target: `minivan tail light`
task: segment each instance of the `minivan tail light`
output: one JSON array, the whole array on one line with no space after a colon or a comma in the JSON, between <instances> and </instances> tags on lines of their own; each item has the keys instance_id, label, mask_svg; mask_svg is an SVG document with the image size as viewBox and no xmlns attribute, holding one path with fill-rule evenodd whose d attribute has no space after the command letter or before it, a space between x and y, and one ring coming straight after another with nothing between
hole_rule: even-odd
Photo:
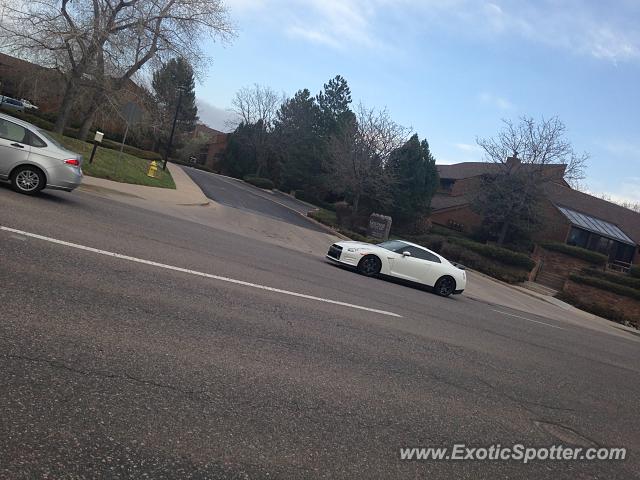
<instances>
[{"instance_id":1,"label":"minivan tail light","mask_svg":"<svg viewBox=\"0 0 640 480\"><path fill-rule=\"evenodd\" d=\"M80 165L80 161L77 159L68 159L63 162L66 164L68 164L74 166L78 166Z\"/></svg>"}]
</instances>

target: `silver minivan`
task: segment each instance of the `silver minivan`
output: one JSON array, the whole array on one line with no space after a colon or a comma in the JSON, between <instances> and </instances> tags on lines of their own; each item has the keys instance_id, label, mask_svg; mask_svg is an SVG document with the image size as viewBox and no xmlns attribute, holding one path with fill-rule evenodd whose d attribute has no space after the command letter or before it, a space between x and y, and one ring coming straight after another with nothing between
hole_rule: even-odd
<instances>
[{"instance_id":1,"label":"silver minivan","mask_svg":"<svg viewBox=\"0 0 640 480\"><path fill-rule=\"evenodd\" d=\"M71 191L80 185L83 176L81 168L82 156L66 149L46 132L29 123L4 114L0 114L0 180L9 180L15 191L26 194L34 194L45 188Z\"/></svg>"}]
</instances>

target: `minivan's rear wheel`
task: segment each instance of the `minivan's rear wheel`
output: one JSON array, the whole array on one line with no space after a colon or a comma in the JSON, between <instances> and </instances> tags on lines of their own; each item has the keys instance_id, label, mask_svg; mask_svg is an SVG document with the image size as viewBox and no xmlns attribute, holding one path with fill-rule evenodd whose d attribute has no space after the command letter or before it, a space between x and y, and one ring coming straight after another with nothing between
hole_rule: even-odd
<instances>
[{"instance_id":1,"label":"minivan's rear wheel","mask_svg":"<svg viewBox=\"0 0 640 480\"><path fill-rule=\"evenodd\" d=\"M444 276L439 279L436 283L434 287L435 293L441 296L446 297L452 294L455 290L455 281L452 277L448 276Z\"/></svg>"},{"instance_id":2,"label":"minivan's rear wheel","mask_svg":"<svg viewBox=\"0 0 640 480\"><path fill-rule=\"evenodd\" d=\"M358 272L366 276L372 277L376 275L380 272L381 268L381 262L379 258L374 255L367 255L361 259L357 266Z\"/></svg>"},{"instance_id":3,"label":"minivan's rear wheel","mask_svg":"<svg viewBox=\"0 0 640 480\"><path fill-rule=\"evenodd\" d=\"M31 195L37 193L45 187L46 180L43 173L38 168L31 166L18 167L11 175L11 183L14 190L20 193Z\"/></svg>"}]
</instances>

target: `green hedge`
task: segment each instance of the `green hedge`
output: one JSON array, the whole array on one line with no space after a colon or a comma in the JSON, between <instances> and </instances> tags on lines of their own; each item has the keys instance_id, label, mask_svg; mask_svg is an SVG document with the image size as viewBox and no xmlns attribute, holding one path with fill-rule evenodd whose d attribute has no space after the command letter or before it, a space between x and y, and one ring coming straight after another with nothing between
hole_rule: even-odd
<instances>
[{"instance_id":1,"label":"green hedge","mask_svg":"<svg viewBox=\"0 0 640 480\"><path fill-rule=\"evenodd\" d=\"M312 211L307 213L307 216L319 222L329 226L334 227L338 226L338 223L336 213L325 209L317 209L319 210Z\"/></svg>"},{"instance_id":2,"label":"green hedge","mask_svg":"<svg viewBox=\"0 0 640 480\"><path fill-rule=\"evenodd\" d=\"M504 248L493 245L482 244L471 240L455 237L450 237L448 241L469 249L481 255L498 261L504 264L528 270L530 271L535 265L535 262L527 255Z\"/></svg>"},{"instance_id":3,"label":"green hedge","mask_svg":"<svg viewBox=\"0 0 640 480\"><path fill-rule=\"evenodd\" d=\"M163 157L158 153L156 152L141 149L125 144L123 148L123 152L146 160L162 160ZM112 140L107 139L103 139L101 146L107 148L114 150L120 150L121 144Z\"/></svg>"},{"instance_id":4,"label":"green hedge","mask_svg":"<svg viewBox=\"0 0 640 480\"><path fill-rule=\"evenodd\" d=\"M630 270L630 275L637 278L640 278L640 266L632 266Z\"/></svg>"},{"instance_id":5,"label":"green hedge","mask_svg":"<svg viewBox=\"0 0 640 480\"><path fill-rule=\"evenodd\" d=\"M589 268L582 271L587 276L599 278L607 281L631 288L635 289L640 290L640 278L636 278L629 275L619 273L607 272L600 270Z\"/></svg>"},{"instance_id":6,"label":"green hedge","mask_svg":"<svg viewBox=\"0 0 640 480\"><path fill-rule=\"evenodd\" d=\"M616 283L611 282L597 277L591 277L579 274L572 274L568 277L574 282L592 286L596 288L620 295L635 299L640 301L640 292L639 290Z\"/></svg>"},{"instance_id":7,"label":"green hedge","mask_svg":"<svg viewBox=\"0 0 640 480\"><path fill-rule=\"evenodd\" d=\"M555 251L587 261L595 265L604 265L608 262L608 257L600 253L579 247L569 245L560 243L541 243L540 246L548 250Z\"/></svg>"},{"instance_id":8,"label":"green hedge","mask_svg":"<svg viewBox=\"0 0 640 480\"><path fill-rule=\"evenodd\" d=\"M273 181L267 178L258 177L250 175L243 178L244 181L253 185L259 188L266 189L273 189L275 185L274 185Z\"/></svg>"},{"instance_id":9,"label":"green hedge","mask_svg":"<svg viewBox=\"0 0 640 480\"><path fill-rule=\"evenodd\" d=\"M445 243L439 253L450 261L461 263L465 266L481 272L494 278L510 283L520 283L528 280L528 271L523 269L507 266L494 261L460 245L452 243Z\"/></svg>"},{"instance_id":10,"label":"green hedge","mask_svg":"<svg viewBox=\"0 0 640 480\"><path fill-rule=\"evenodd\" d=\"M638 329L638 323L635 321L629 318L621 312L600 304L588 302L581 298L568 294L565 292L559 292L555 297L580 309L601 317L629 326L633 326Z\"/></svg>"},{"instance_id":11,"label":"green hedge","mask_svg":"<svg viewBox=\"0 0 640 480\"><path fill-rule=\"evenodd\" d=\"M4 114L11 116L30 123L34 125L39 128L47 130L52 130L54 125L53 123L32 114L25 112L21 112L13 110L2 108L0 111Z\"/></svg>"}]
</instances>

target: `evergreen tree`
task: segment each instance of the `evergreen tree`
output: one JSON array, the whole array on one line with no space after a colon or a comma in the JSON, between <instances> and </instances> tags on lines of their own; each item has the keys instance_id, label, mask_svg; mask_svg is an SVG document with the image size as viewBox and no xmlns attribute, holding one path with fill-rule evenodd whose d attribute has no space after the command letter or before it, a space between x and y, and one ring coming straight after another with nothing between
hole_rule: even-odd
<instances>
[{"instance_id":1,"label":"evergreen tree","mask_svg":"<svg viewBox=\"0 0 640 480\"><path fill-rule=\"evenodd\" d=\"M176 126L176 134L194 131L198 119L195 98L195 81L193 69L185 59L178 57L170 60L159 69L153 73L152 84L155 100L159 108L162 144L168 137L179 100L180 106Z\"/></svg>"},{"instance_id":2,"label":"evergreen tree","mask_svg":"<svg viewBox=\"0 0 640 480\"><path fill-rule=\"evenodd\" d=\"M293 97L285 102L277 113L274 131L274 144L278 145L281 162L281 177L280 182L283 189L288 190L297 189L312 190L316 193L321 185L322 163L320 154L324 151L319 133L320 109L307 88L297 92Z\"/></svg>"},{"instance_id":3,"label":"evergreen tree","mask_svg":"<svg viewBox=\"0 0 640 480\"><path fill-rule=\"evenodd\" d=\"M393 206L392 213L395 221L403 225L412 224L419 216L429 213L431 199L436 191L439 180L434 158L430 151L427 140L420 141L418 135L414 134L404 145L392 152L386 167L394 179L392 190L393 194Z\"/></svg>"}]
</instances>

